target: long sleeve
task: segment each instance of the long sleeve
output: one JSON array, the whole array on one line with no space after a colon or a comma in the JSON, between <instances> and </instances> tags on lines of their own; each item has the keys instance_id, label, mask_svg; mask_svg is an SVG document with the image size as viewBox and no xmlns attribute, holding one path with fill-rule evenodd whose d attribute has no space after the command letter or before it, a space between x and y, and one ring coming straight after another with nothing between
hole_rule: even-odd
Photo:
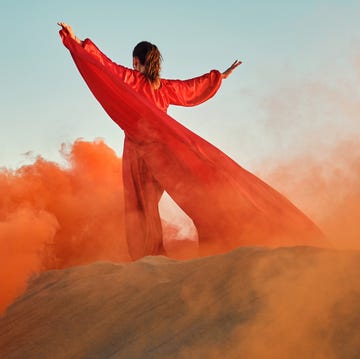
<instances>
[{"instance_id":1,"label":"long sleeve","mask_svg":"<svg viewBox=\"0 0 360 359\"><path fill-rule=\"evenodd\" d=\"M118 64L114 62L110 59L88 38L82 42L82 46L86 52L92 56L96 61L109 71L121 79L126 83L132 83L134 80L134 70L128 68L124 66ZM61 37L65 46L70 50L71 47L74 46L74 41L68 36L61 31L60 32Z\"/></svg>"},{"instance_id":2,"label":"long sleeve","mask_svg":"<svg viewBox=\"0 0 360 359\"><path fill-rule=\"evenodd\" d=\"M222 76L220 72L216 70L213 70L208 73L198 77L192 79L186 80L166 80L166 86L168 91L168 95L169 103L174 105L185 106L195 106L200 104L206 101L215 95L221 85L222 80Z\"/></svg>"}]
</instances>

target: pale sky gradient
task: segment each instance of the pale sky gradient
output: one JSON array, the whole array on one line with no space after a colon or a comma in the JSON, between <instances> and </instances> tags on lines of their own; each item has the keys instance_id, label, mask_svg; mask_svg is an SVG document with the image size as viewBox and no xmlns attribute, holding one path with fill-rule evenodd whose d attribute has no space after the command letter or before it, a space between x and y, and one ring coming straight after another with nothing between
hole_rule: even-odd
<instances>
[{"instance_id":1,"label":"pale sky gradient","mask_svg":"<svg viewBox=\"0 0 360 359\"><path fill-rule=\"evenodd\" d=\"M60 0L1 0L0 27L2 37L1 46L0 167L17 168L40 155L49 160L61 161L59 150L62 143L71 143L78 138L90 140L100 137L120 155L123 141L122 131L108 117L90 93L77 71L68 52L63 46L58 35L57 21L63 21L72 25L79 38L89 37L114 61L130 67L132 47L141 40L148 40L158 45L164 57L162 76L169 78L190 78L204 73L213 68L223 70L237 58L244 62L223 85L214 99L196 108L171 108L169 114L217 146L247 168L254 170L261 161L295 155L316 145L324 148L336 140L360 135L359 107L360 45L360 5L358 0L256 0L252 1L230 0L219 1L189 0L178 1Z\"/></svg>"}]
</instances>

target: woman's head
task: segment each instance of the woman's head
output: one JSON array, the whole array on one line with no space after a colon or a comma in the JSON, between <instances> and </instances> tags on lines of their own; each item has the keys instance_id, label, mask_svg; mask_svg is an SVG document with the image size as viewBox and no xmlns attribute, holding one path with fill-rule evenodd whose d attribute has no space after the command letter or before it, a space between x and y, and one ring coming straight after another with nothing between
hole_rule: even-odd
<instances>
[{"instance_id":1,"label":"woman's head","mask_svg":"<svg viewBox=\"0 0 360 359\"><path fill-rule=\"evenodd\" d=\"M153 84L159 83L160 75L162 57L156 45L146 41L142 41L136 45L133 51L133 68L143 73L149 81Z\"/></svg>"}]
</instances>

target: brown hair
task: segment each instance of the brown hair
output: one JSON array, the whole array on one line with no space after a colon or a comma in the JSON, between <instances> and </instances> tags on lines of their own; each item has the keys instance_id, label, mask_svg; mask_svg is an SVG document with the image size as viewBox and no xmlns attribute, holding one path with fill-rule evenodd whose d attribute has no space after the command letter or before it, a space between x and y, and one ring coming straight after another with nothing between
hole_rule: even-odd
<instances>
[{"instance_id":1,"label":"brown hair","mask_svg":"<svg viewBox=\"0 0 360 359\"><path fill-rule=\"evenodd\" d=\"M162 57L156 45L146 41L142 41L136 45L133 51L133 57L137 57L142 65L145 67L144 74L146 77L153 85L158 83L160 79L160 74Z\"/></svg>"}]
</instances>

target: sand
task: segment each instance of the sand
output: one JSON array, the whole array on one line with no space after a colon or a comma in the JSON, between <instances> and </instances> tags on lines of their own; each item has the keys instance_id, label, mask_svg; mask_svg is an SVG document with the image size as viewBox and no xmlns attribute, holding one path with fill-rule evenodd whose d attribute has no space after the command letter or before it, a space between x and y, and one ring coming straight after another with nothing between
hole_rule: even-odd
<instances>
[{"instance_id":1,"label":"sand","mask_svg":"<svg viewBox=\"0 0 360 359\"><path fill-rule=\"evenodd\" d=\"M0 355L1 359L16 358L22 359L99 358L157 358L353 358L360 358L360 252L330 250L302 247L276 249L248 248L244 247L225 254L186 261L177 261L162 257L146 257L139 261L125 264L102 262L60 270L47 271L32 279L26 292L12 304L0 318Z\"/></svg>"}]
</instances>

